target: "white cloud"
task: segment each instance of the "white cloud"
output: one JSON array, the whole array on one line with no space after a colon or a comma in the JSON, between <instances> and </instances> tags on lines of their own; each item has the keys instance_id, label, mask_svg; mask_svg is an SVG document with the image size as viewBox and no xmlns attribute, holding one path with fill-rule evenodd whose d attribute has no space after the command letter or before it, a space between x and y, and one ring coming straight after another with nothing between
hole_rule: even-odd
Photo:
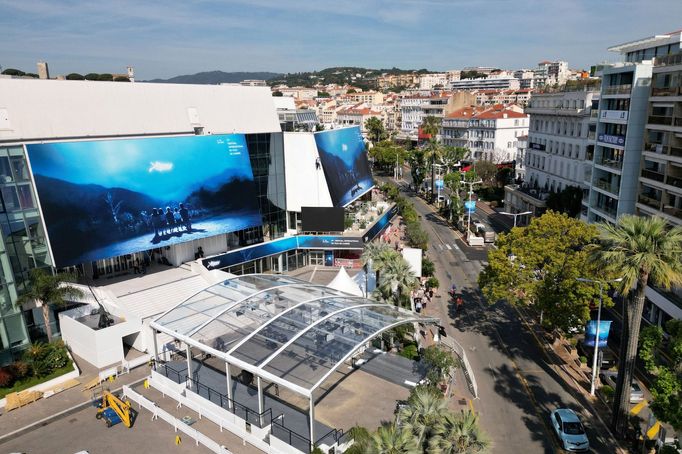
<instances>
[{"instance_id":1,"label":"white cloud","mask_svg":"<svg viewBox=\"0 0 682 454\"><path fill-rule=\"evenodd\" d=\"M148 170L149 174L155 171L160 173L164 172L168 172L172 170L174 166L172 162L152 161L154 162L150 162L150 166Z\"/></svg>"}]
</instances>

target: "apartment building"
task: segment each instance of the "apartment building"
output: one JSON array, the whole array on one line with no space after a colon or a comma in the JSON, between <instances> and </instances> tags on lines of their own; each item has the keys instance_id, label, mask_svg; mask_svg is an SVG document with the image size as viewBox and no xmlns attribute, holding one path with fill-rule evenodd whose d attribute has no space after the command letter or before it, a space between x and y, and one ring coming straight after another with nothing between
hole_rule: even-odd
<instances>
[{"instance_id":1,"label":"apartment building","mask_svg":"<svg viewBox=\"0 0 682 454\"><path fill-rule=\"evenodd\" d=\"M347 93L339 97L338 99L341 104L352 104L365 103L371 105L378 105L384 103L384 94L380 92L372 91L365 92Z\"/></svg>"},{"instance_id":2,"label":"apartment building","mask_svg":"<svg viewBox=\"0 0 682 454\"><path fill-rule=\"evenodd\" d=\"M487 106L490 106L498 104L516 104L520 106L526 106L531 97L533 90L529 89L520 89L516 90L475 90L476 104Z\"/></svg>"},{"instance_id":3,"label":"apartment building","mask_svg":"<svg viewBox=\"0 0 682 454\"><path fill-rule=\"evenodd\" d=\"M377 87L380 89L385 89L399 87L403 87L410 88L418 86L419 82L419 75L415 73L409 73L405 74L387 74L377 77Z\"/></svg>"},{"instance_id":4,"label":"apartment building","mask_svg":"<svg viewBox=\"0 0 682 454\"><path fill-rule=\"evenodd\" d=\"M424 74L419 77L419 89L424 90L432 90L437 87L441 88L445 88L448 82L449 78L447 73L434 73L430 74Z\"/></svg>"},{"instance_id":5,"label":"apartment building","mask_svg":"<svg viewBox=\"0 0 682 454\"><path fill-rule=\"evenodd\" d=\"M515 90L520 89L520 84L519 80L510 75L499 76L491 75L486 78L468 79L462 79L450 82L450 89L455 90L487 90L492 89Z\"/></svg>"},{"instance_id":6,"label":"apartment building","mask_svg":"<svg viewBox=\"0 0 682 454\"><path fill-rule=\"evenodd\" d=\"M654 60L651 92L644 136L644 150L642 154L636 211L641 216L661 216L672 225L682 225L682 53L668 56L658 57ZM643 317L650 323L662 326L671 318L682 318L682 288L668 292L659 289L647 288L647 301Z\"/></svg>"},{"instance_id":7,"label":"apartment building","mask_svg":"<svg viewBox=\"0 0 682 454\"><path fill-rule=\"evenodd\" d=\"M366 135L365 123L370 118L378 118L385 123L385 113L379 110L375 110L364 104L359 104L355 106L338 110L336 114L336 120L335 125L340 127L359 126L363 135Z\"/></svg>"},{"instance_id":8,"label":"apartment building","mask_svg":"<svg viewBox=\"0 0 682 454\"><path fill-rule=\"evenodd\" d=\"M445 145L468 148L471 153L469 158L475 160L486 160L498 163L511 161L515 159L518 138L527 135L529 122L528 117L519 106L511 105L497 105L491 107L471 106L456 110L443 118L441 136L441 140Z\"/></svg>"},{"instance_id":9,"label":"apartment building","mask_svg":"<svg viewBox=\"0 0 682 454\"><path fill-rule=\"evenodd\" d=\"M515 166L514 179L518 181L524 181L526 174L525 157L527 153L528 143L528 135L524 135L517 138L516 147Z\"/></svg>"}]
</instances>

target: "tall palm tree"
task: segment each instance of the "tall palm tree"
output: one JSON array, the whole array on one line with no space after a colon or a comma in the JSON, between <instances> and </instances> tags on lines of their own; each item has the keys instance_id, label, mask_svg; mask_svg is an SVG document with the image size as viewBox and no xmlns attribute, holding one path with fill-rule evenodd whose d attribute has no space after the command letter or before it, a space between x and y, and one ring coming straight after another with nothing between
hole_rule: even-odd
<instances>
[{"instance_id":1,"label":"tall palm tree","mask_svg":"<svg viewBox=\"0 0 682 454\"><path fill-rule=\"evenodd\" d=\"M20 295L17 301L18 306L26 303L35 302L42 306L42 314L44 321L48 342L52 342L52 330L50 324L50 309L54 306L63 306L69 298L81 297L84 293L79 289L68 284L68 281L73 280L73 276L66 274L50 274L41 269L36 268L31 270L29 277L29 283L24 293Z\"/></svg>"},{"instance_id":2,"label":"tall palm tree","mask_svg":"<svg viewBox=\"0 0 682 454\"><path fill-rule=\"evenodd\" d=\"M395 254L395 259L386 263L382 269L381 279L378 285L384 293L392 292L396 294L396 305L399 305L403 295L405 295L419 286L419 280L414 273L409 264L402 256Z\"/></svg>"},{"instance_id":3,"label":"tall palm tree","mask_svg":"<svg viewBox=\"0 0 682 454\"><path fill-rule=\"evenodd\" d=\"M380 273L385 269L388 264L400 258L400 255L386 243L376 242L371 242L366 245L361 257L362 264L365 265L371 260L371 267L375 274L377 283L378 286L380 277Z\"/></svg>"},{"instance_id":4,"label":"tall palm tree","mask_svg":"<svg viewBox=\"0 0 682 454\"><path fill-rule=\"evenodd\" d=\"M650 284L667 289L673 286L682 285L682 226L669 228L665 220L658 217L639 217L631 215L622 215L616 224L601 224L602 241L595 251L596 258L602 262L604 266L618 276L623 278L619 286L620 293L630 301L624 301L624 310L618 379L614 398L612 423L617 434L624 436L627 426L630 395L630 384L632 380L636 361L640 326L645 300L645 288ZM634 286L634 293L630 293Z\"/></svg>"},{"instance_id":5,"label":"tall palm tree","mask_svg":"<svg viewBox=\"0 0 682 454\"><path fill-rule=\"evenodd\" d=\"M409 399L409 405L403 408L399 414L400 420L400 424L412 432L417 439L420 446L424 446L430 437L431 433L441 419L445 417L449 412L447 402L439 392L433 388L423 387L418 387L411 395Z\"/></svg>"},{"instance_id":6,"label":"tall palm tree","mask_svg":"<svg viewBox=\"0 0 682 454\"><path fill-rule=\"evenodd\" d=\"M429 441L427 452L431 454L483 453L488 449L490 442L479 427L476 415L472 411L462 412L458 415L447 413L433 429L433 434Z\"/></svg>"},{"instance_id":7,"label":"tall palm tree","mask_svg":"<svg viewBox=\"0 0 682 454\"><path fill-rule=\"evenodd\" d=\"M372 441L369 446L368 452L372 454L420 454L423 452L420 448L416 439L410 431L400 427L396 427L392 424L383 424L372 437Z\"/></svg>"},{"instance_id":8,"label":"tall palm tree","mask_svg":"<svg viewBox=\"0 0 682 454\"><path fill-rule=\"evenodd\" d=\"M435 164L442 162L445 152L445 148L434 139L430 139L428 145L424 149L424 158L430 163L431 171L431 186L432 196L435 196Z\"/></svg>"}]
</instances>

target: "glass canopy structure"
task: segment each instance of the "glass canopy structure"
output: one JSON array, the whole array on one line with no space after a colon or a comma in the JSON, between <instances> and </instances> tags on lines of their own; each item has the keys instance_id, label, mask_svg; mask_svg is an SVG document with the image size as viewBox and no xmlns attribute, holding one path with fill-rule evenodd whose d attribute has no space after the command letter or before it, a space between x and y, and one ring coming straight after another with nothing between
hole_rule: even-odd
<instances>
[{"instance_id":1,"label":"glass canopy structure","mask_svg":"<svg viewBox=\"0 0 682 454\"><path fill-rule=\"evenodd\" d=\"M245 275L231 278L205 289L163 314L151 323L152 328L169 335L193 347L223 359L226 363L250 372L255 376L277 384L312 399L313 392L341 365L370 340L385 331L406 323L438 323L438 319L424 317L412 312L364 298L352 296L336 290L283 275Z\"/></svg>"}]
</instances>

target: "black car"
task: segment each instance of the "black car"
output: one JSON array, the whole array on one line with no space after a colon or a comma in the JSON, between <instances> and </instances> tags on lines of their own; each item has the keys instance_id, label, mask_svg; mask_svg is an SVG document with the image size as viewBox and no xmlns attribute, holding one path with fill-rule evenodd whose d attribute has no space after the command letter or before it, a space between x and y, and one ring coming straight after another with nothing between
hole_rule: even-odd
<instances>
[{"instance_id":1,"label":"black car","mask_svg":"<svg viewBox=\"0 0 682 454\"><path fill-rule=\"evenodd\" d=\"M617 366L617 359L613 352L607 347L605 348L599 348L599 355L601 359L600 369L609 369ZM587 357L587 366L591 368L593 362L594 346L586 346L583 342L579 342L577 346L577 350L579 355Z\"/></svg>"}]
</instances>

